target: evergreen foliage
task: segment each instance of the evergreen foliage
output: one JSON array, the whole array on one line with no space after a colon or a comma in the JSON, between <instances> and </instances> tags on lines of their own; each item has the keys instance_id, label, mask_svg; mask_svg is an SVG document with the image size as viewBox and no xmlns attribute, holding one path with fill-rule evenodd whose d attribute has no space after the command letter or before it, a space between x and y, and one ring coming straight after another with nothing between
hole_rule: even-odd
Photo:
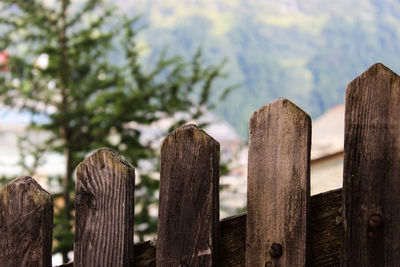
<instances>
[{"instance_id":1,"label":"evergreen foliage","mask_svg":"<svg viewBox=\"0 0 400 267\"><path fill-rule=\"evenodd\" d=\"M89 152L104 146L115 149L137 167L142 159L157 163L156 159L157 153L151 145L142 141L141 125L148 125L183 111L189 120L200 116L202 107L206 106L211 108L216 105L209 100L216 80L224 76L222 70L224 62L214 65L205 65L200 50L188 61L180 56L169 56L167 51L162 52L155 61L154 65L144 69L139 59L141 50L137 46L135 38L139 29L138 19L125 16L118 9L99 0L89 0L85 2L25 0L12 1L2 0L0 4L0 51L7 51L8 61L0 73L0 101L4 105L33 114L30 131L40 130L50 134L44 142L35 143L30 153L36 155L38 164L42 155L46 150L64 154L66 160L65 177L52 177L62 183L62 192L53 197L63 199L64 205L56 210L54 233L55 242L54 253L59 252L63 254L64 261L68 260L67 253L73 249L73 238L71 222L73 221L73 171ZM142 172L136 186L138 192L136 203L142 207L135 217L135 224L139 225L137 234L142 240L145 234L155 233L156 219L150 216L148 207L157 202L158 181L151 171L147 173ZM231 88L218 91L223 97ZM28 165L25 170L34 171ZM22 141L30 140L28 135ZM28 149L28 145L21 148Z\"/></svg>"}]
</instances>

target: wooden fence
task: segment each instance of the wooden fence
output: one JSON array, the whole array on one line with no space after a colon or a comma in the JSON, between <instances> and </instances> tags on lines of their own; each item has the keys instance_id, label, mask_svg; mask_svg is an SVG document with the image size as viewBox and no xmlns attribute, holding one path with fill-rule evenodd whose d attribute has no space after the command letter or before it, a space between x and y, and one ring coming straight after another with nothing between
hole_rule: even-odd
<instances>
[{"instance_id":1,"label":"wooden fence","mask_svg":"<svg viewBox=\"0 0 400 267\"><path fill-rule=\"evenodd\" d=\"M78 166L76 188L76 223L74 247L74 266L279 266L399 266L400 259L400 77L381 64L375 64L348 85L346 95L343 188L310 197L311 118L287 99L279 99L255 112L250 119L250 141L248 171L248 213L219 221L219 143L194 125L184 126L171 133L162 143L161 154L160 198L157 241L133 244L134 187L135 169L115 152L107 148L100 149ZM19 177L0 189L0 266L51 266L51 255L53 212L52 197L31 177Z\"/></svg>"}]
</instances>

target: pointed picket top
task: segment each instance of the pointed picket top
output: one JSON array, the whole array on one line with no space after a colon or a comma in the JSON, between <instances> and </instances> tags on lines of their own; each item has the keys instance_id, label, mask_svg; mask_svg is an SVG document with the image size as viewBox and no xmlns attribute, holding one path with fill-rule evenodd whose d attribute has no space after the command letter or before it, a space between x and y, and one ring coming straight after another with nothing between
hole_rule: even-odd
<instances>
[{"instance_id":1,"label":"pointed picket top","mask_svg":"<svg viewBox=\"0 0 400 267\"><path fill-rule=\"evenodd\" d=\"M351 91L356 90L368 90L364 93L367 94L369 90L388 90L391 86L380 86L384 84L389 85L387 84L391 82L392 78L396 79L400 78L397 74L387 67L381 63L376 63L370 67L347 85L346 92L347 95L352 94ZM369 85L365 86L359 86L359 84L367 80L368 80Z\"/></svg>"},{"instance_id":2,"label":"pointed picket top","mask_svg":"<svg viewBox=\"0 0 400 267\"><path fill-rule=\"evenodd\" d=\"M304 116L308 116L308 114L306 113L300 108L295 104L289 100L283 97L279 97L275 99L275 100L268 104L261 107L253 113L251 117L255 116L260 113L261 113L267 109L272 107L276 108L281 107L287 109L288 112L290 112L290 110L296 110L296 111L292 113L300 113L306 115Z\"/></svg>"},{"instance_id":3,"label":"pointed picket top","mask_svg":"<svg viewBox=\"0 0 400 267\"><path fill-rule=\"evenodd\" d=\"M76 223L74 251L74 266L130 266L133 262L133 237L134 195L135 173L134 167L117 153L111 149L107 148L101 148L83 161L77 168L76 195Z\"/></svg>"},{"instance_id":4,"label":"pointed picket top","mask_svg":"<svg viewBox=\"0 0 400 267\"><path fill-rule=\"evenodd\" d=\"M156 262L158 267L171 266L217 266L217 253L219 241L219 143L195 125L191 124L182 127L174 131L164 139L161 148L160 198L159 203L159 212L157 233Z\"/></svg>"},{"instance_id":5,"label":"pointed picket top","mask_svg":"<svg viewBox=\"0 0 400 267\"><path fill-rule=\"evenodd\" d=\"M310 176L311 117L287 99L281 98L261 108L250 117L250 129L248 175L246 249L246 266L306 266L307 257L306 253L309 215L310 191Z\"/></svg>"},{"instance_id":6,"label":"pointed picket top","mask_svg":"<svg viewBox=\"0 0 400 267\"><path fill-rule=\"evenodd\" d=\"M36 180L29 176L21 176L11 181L5 185L0 189L0 194L2 197L4 205L8 205L10 201L13 201L13 199L10 199L10 195L14 192L21 194L22 193L29 192L29 195L20 195L21 198L28 198L32 197L32 201L34 201L34 206L42 206L47 204L45 203L51 202L52 198L51 194L44 190Z\"/></svg>"},{"instance_id":7,"label":"pointed picket top","mask_svg":"<svg viewBox=\"0 0 400 267\"><path fill-rule=\"evenodd\" d=\"M281 112L282 116L289 116L289 119L295 121L299 119L302 120L308 120L311 124L311 119L309 115L288 99L280 97L275 100L271 103L260 108L251 115L250 120L250 135L254 129L251 125L256 125L262 122L264 118L263 114L271 112L272 110L279 109L279 112Z\"/></svg>"},{"instance_id":8,"label":"pointed picket top","mask_svg":"<svg viewBox=\"0 0 400 267\"><path fill-rule=\"evenodd\" d=\"M197 125L193 124L187 124L175 130L171 133L163 140L161 144L161 148L163 147L165 143L171 144L175 139L180 138L185 136L192 142L202 142L206 143L211 142L215 144L219 144L216 140L209 135L203 130L198 127Z\"/></svg>"},{"instance_id":9,"label":"pointed picket top","mask_svg":"<svg viewBox=\"0 0 400 267\"><path fill-rule=\"evenodd\" d=\"M13 180L0 189L0 262L5 266L51 266L52 239L53 217L53 200L51 195L46 191L32 178L28 176L23 176Z\"/></svg>"},{"instance_id":10,"label":"pointed picket top","mask_svg":"<svg viewBox=\"0 0 400 267\"><path fill-rule=\"evenodd\" d=\"M400 77L382 64L378 63L371 67L348 85L346 92L345 132L343 188L343 214L344 236L342 247L342 266L396 266L400 260L400 241L398 237L400 230L400 215L399 211L400 195L400 167L398 163L400 159Z\"/></svg>"},{"instance_id":11,"label":"pointed picket top","mask_svg":"<svg viewBox=\"0 0 400 267\"><path fill-rule=\"evenodd\" d=\"M97 150L78 165L77 170L79 170L83 167L80 165L89 165L93 164L97 165L101 168L100 169L104 167L106 163L107 164L111 166L111 165L120 166L123 168L130 169L134 169L133 165L127 161L120 155L112 149L107 147L104 147Z\"/></svg>"}]
</instances>

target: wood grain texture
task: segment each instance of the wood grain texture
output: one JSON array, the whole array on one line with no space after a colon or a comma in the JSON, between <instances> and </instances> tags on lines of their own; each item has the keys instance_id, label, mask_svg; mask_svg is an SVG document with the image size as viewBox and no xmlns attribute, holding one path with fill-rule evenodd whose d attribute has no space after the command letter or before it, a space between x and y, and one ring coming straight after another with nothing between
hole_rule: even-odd
<instances>
[{"instance_id":1,"label":"wood grain texture","mask_svg":"<svg viewBox=\"0 0 400 267\"><path fill-rule=\"evenodd\" d=\"M108 148L103 148L98 150L84 161L77 168L76 195L76 224L74 250L74 266L83 267L98 266L131 266L133 263L133 235L134 195L135 173L133 166L112 150Z\"/></svg>"},{"instance_id":2,"label":"wood grain texture","mask_svg":"<svg viewBox=\"0 0 400 267\"><path fill-rule=\"evenodd\" d=\"M342 243L342 230L343 226L342 221L342 189L338 189L317 195L311 197L310 230L310 246L308 252L309 266L316 267L339 267L340 263Z\"/></svg>"},{"instance_id":3,"label":"wood grain texture","mask_svg":"<svg viewBox=\"0 0 400 267\"><path fill-rule=\"evenodd\" d=\"M187 125L178 129L165 138L161 147L161 159L160 192L156 258L158 267L167 266L177 266L184 263L190 266L216 266L219 231L219 143L198 128L194 125Z\"/></svg>"},{"instance_id":4,"label":"wood grain texture","mask_svg":"<svg viewBox=\"0 0 400 267\"><path fill-rule=\"evenodd\" d=\"M311 197L311 219L310 236L311 244L309 254L310 262L309 266L316 267L322 266L331 267L340 266L341 251L342 229L341 216L342 190L338 189L317 195ZM246 214L243 214L223 219L220 223L220 229L219 264L216 266L227 267L241 267L245 266L246 237ZM156 267L155 259L156 249L152 242L149 241L135 245L135 267Z\"/></svg>"},{"instance_id":5,"label":"wood grain texture","mask_svg":"<svg viewBox=\"0 0 400 267\"><path fill-rule=\"evenodd\" d=\"M34 267L38 266L51 267L52 234L53 222L53 201L52 196L41 187L35 180L28 176L24 176L13 180L0 189L0 266L23 266Z\"/></svg>"},{"instance_id":6,"label":"wood grain texture","mask_svg":"<svg viewBox=\"0 0 400 267\"><path fill-rule=\"evenodd\" d=\"M245 237L246 223L246 214L243 214L223 219L220 223L220 228L219 257L218 256L219 263L215 266L237 267L244 266L245 252L245 243L246 235ZM135 244L135 267L156 267L156 242L152 241L147 241L139 244Z\"/></svg>"},{"instance_id":7,"label":"wood grain texture","mask_svg":"<svg viewBox=\"0 0 400 267\"><path fill-rule=\"evenodd\" d=\"M135 244L135 267L155 267L156 265L156 248L155 241L147 241L141 243Z\"/></svg>"},{"instance_id":8,"label":"wood grain texture","mask_svg":"<svg viewBox=\"0 0 400 267\"><path fill-rule=\"evenodd\" d=\"M220 224L220 228L221 234L219 252L219 263L217 266L235 267L244 266L245 259L246 243L246 214L245 214L223 219Z\"/></svg>"},{"instance_id":9,"label":"wood grain texture","mask_svg":"<svg viewBox=\"0 0 400 267\"><path fill-rule=\"evenodd\" d=\"M310 266L315 267L321 266L332 267L340 266L341 250L342 223L340 219L341 217L342 190L340 189L316 195L311 197L311 225L310 229L311 243L309 257L311 258L310 262ZM240 267L245 266L246 231L246 214L243 214L223 219L220 223L220 241L219 252L220 254L218 266L227 267ZM146 242L135 244L134 249L135 267L156 267L156 242L152 241L146 241ZM72 267L72 263L60 266Z\"/></svg>"},{"instance_id":10,"label":"wood grain texture","mask_svg":"<svg viewBox=\"0 0 400 267\"><path fill-rule=\"evenodd\" d=\"M306 254L310 190L310 182L309 173L311 137L311 120L308 115L288 100L280 98L256 111L250 119L250 137L248 171L248 189L247 202L248 206L247 221L246 252L246 266L251 267L266 266L306 266ZM283 246L283 254L278 258L272 257L269 252L273 242Z\"/></svg>"},{"instance_id":11,"label":"wood grain texture","mask_svg":"<svg viewBox=\"0 0 400 267\"><path fill-rule=\"evenodd\" d=\"M400 215L399 211L400 193L400 77L383 65L378 63L371 67L348 85L346 92L345 130L343 194L344 218L343 266L398 266L400 262ZM369 224L369 217L378 213L383 219L383 226L373 229Z\"/></svg>"}]
</instances>

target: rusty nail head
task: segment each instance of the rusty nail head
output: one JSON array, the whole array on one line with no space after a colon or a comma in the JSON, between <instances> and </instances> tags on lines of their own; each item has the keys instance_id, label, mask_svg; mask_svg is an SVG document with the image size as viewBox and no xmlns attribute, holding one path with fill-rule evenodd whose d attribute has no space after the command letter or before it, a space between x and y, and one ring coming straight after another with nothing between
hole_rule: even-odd
<instances>
[{"instance_id":1,"label":"rusty nail head","mask_svg":"<svg viewBox=\"0 0 400 267\"><path fill-rule=\"evenodd\" d=\"M374 229L379 228L383 226L383 219L381 215L379 214L373 214L369 219L369 223L370 227Z\"/></svg>"},{"instance_id":2,"label":"rusty nail head","mask_svg":"<svg viewBox=\"0 0 400 267\"><path fill-rule=\"evenodd\" d=\"M277 258L281 257L282 253L283 253L283 249L281 244L275 243L273 243L270 248L269 251L270 256L273 258Z\"/></svg>"}]
</instances>

